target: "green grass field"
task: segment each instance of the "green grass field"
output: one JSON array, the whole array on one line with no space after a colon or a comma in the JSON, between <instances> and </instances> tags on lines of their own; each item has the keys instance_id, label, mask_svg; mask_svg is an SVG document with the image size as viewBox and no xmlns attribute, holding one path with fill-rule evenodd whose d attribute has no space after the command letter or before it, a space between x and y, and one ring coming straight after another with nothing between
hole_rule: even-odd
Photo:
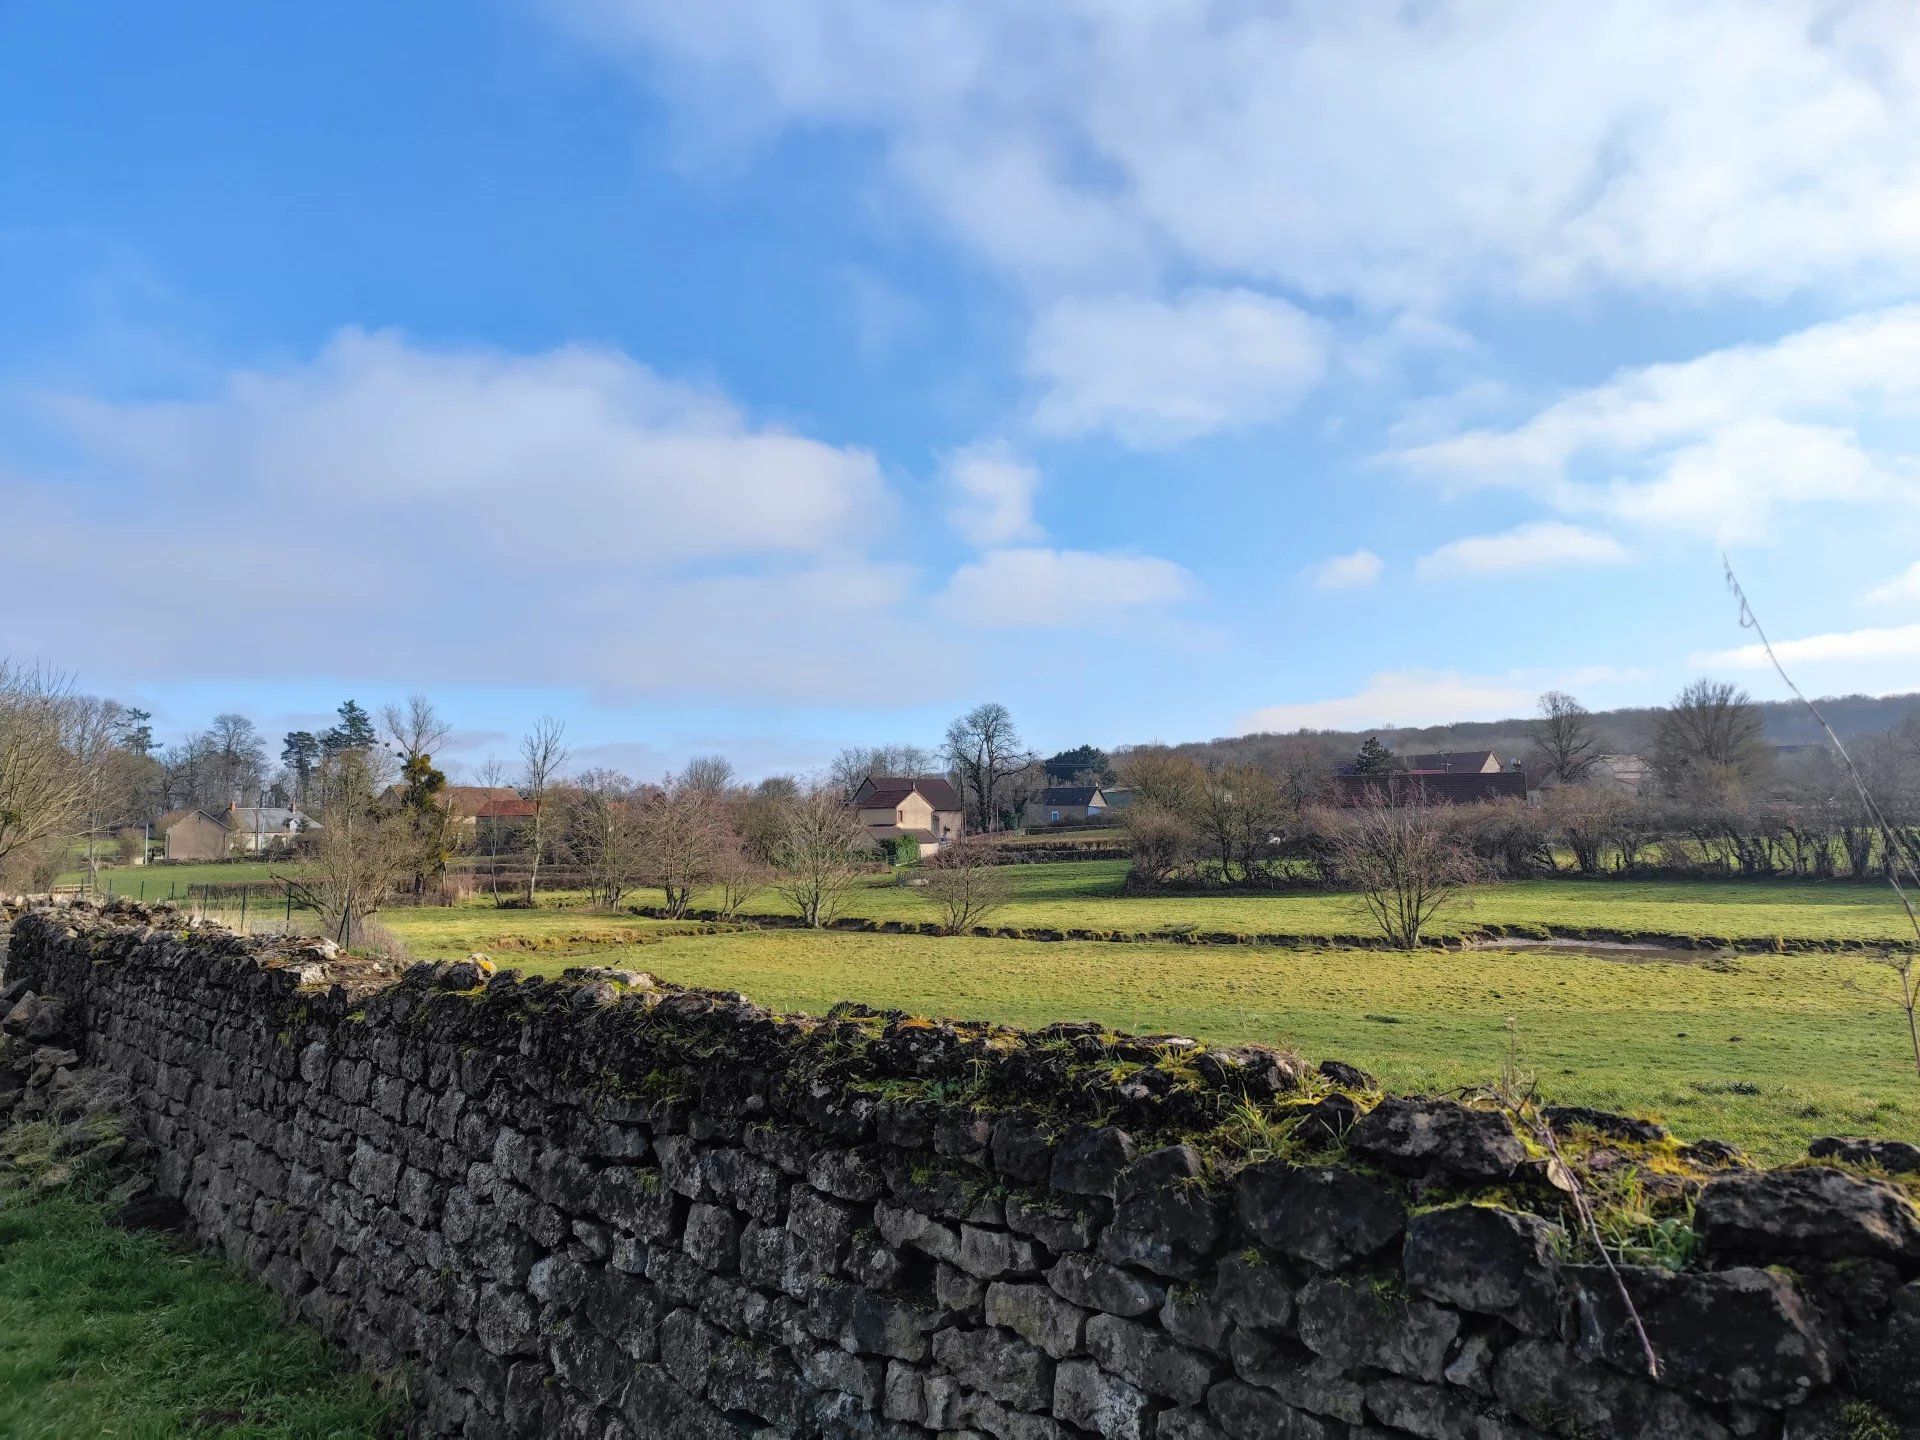
<instances>
[{"instance_id":1,"label":"green grass field","mask_svg":"<svg viewBox=\"0 0 1920 1440\"><path fill-rule=\"evenodd\" d=\"M1672 880L1596 881L1551 878L1480 886L1471 891L1468 905L1441 918L1434 933L1451 934L1486 925L1605 930L1631 934L1671 934L1756 943L1773 941L1898 942L1911 934L1894 896L1884 887L1854 884ZM1015 898L991 920L1009 926L1137 932L1187 929L1230 933L1340 937L1369 934L1369 923L1354 896L1314 892L1134 898L1121 892L1127 861L1075 861L1007 867ZM170 884L178 897L191 885L268 884L275 867L258 861L111 871L114 893L165 899ZM888 920L930 921L935 911L919 892L887 875L864 877L844 909L849 916ZM770 890L748 903L748 914L788 915L792 908ZM480 900L459 908L525 918ZM659 892L640 889L630 893L631 903L659 903ZM551 904L580 898L555 895Z\"/></svg>"},{"instance_id":2,"label":"green grass field","mask_svg":"<svg viewBox=\"0 0 1920 1440\"><path fill-rule=\"evenodd\" d=\"M1700 936L1738 940L1895 941L1911 934L1896 900L1885 887L1840 884L1679 881L1591 881L1544 879L1479 886L1470 892L1468 907L1451 912L1434 928L1442 935L1485 925L1602 928L1628 933ZM1372 929L1354 896L1314 892L1133 898L1122 893L1126 861L1074 861L1009 868L1015 898L989 922L1013 926L1141 931L1190 929L1248 934L1343 936L1367 934ZM883 875L865 878L845 909L846 914L879 919L928 920L934 909L917 891ZM746 907L754 914L791 913L779 896L767 891ZM635 892L637 897L657 900L657 892Z\"/></svg>"},{"instance_id":3,"label":"green grass field","mask_svg":"<svg viewBox=\"0 0 1920 1440\"><path fill-rule=\"evenodd\" d=\"M139 867L119 867L102 871L99 878L102 895L110 885L113 895L146 900L184 899L190 887L252 884L265 886L271 884L273 874L284 870L285 866L259 861L235 861L200 864ZM56 882L61 885L82 885L87 878L83 869L62 873Z\"/></svg>"},{"instance_id":4,"label":"green grass field","mask_svg":"<svg viewBox=\"0 0 1920 1440\"><path fill-rule=\"evenodd\" d=\"M999 1020L1029 1026L1063 1018L1089 1018L1135 1032L1176 1032L1218 1042L1261 1042L1293 1047L1312 1060L1333 1057L1364 1065L1395 1090L1443 1091L1495 1081L1508 1051L1507 1016L1517 1023L1521 1061L1549 1099L1659 1115L1683 1135L1724 1137L1774 1161L1803 1155L1809 1137L1838 1132L1920 1138L1920 1093L1886 970L1863 959L1836 955L1750 956L1701 964L1633 964L1572 954L1437 951L1411 956L1382 952L1057 942L774 931L663 939L647 946L535 958L503 954L501 962L537 974L591 962L643 968L673 982L739 990L775 1008L819 1012L846 997L926 1015Z\"/></svg>"},{"instance_id":5,"label":"green grass field","mask_svg":"<svg viewBox=\"0 0 1920 1440\"><path fill-rule=\"evenodd\" d=\"M1026 1025L1083 1015L1129 1030L1175 1030L1222 1042L1260 1040L1365 1065L1395 1089L1446 1090L1493 1080L1505 1056L1507 1016L1517 1022L1524 1062L1551 1098L1661 1115L1683 1135L1719 1135L1775 1160L1796 1157L1813 1135L1849 1131L1920 1139L1920 1095L1886 970L1857 955L1759 953L1687 963L1634 964L1577 953L1427 951L1413 957L1361 949L1021 941L715 928L586 910L576 897L554 896L538 911L499 909L483 899L452 908L388 909L379 917L419 959L440 959L480 951L509 966L550 973L584 960L642 967L679 982L741 990L774 1007L819 1011L844 998L926 1014L992 1018ZM1874 887L1836 884L1544 880L1483 886L1439 930L1499 925L1723 938L1761 947L1770 941L1897 942L1905 921L1891 894ZM1141 898L1120 893L1125 862L1071 862L1009 868L1016 895L994 924L1130 932L1182 929L1311 937L1367 934L1368 926L1353 897L1315 893ZM934 910L915 890L878 875L859 884L845 913L878 919L928 920ZM236 865L175 870L220 884L262 878L267 866ZM788 908L770 891L748 908L771 916Z\"/></svg>"},{"instance_id":6,"label":"green grass field","mask_svg":"<svg viewBox=\"0 0 1920 1440\"><path fill-rule=\"evenodd\" d=\"M395 1401L337 1360L313 1333L281 1324L275 1298L218 1260L175 1253L160 1237L113 1229L101 1206L64 1191L36 1197L18 1192L0 1199L0 1433L21 1440L108 1436L142 1440L197 1434L284 1440L356 1440L397 1433Z\"/></svg>"}]
</instances>

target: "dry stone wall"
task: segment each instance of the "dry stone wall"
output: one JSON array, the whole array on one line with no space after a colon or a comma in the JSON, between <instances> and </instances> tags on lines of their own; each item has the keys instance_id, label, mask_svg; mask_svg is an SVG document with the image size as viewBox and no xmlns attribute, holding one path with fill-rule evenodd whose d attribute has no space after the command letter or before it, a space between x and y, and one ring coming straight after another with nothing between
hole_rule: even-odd
<instances>
[{"instance_id":1,"label":"dry stone wall","mask_svg":"<svg viewBox=\"0 0 1920 1440\"><path fill-rule=\"evenodd\" d=\"M1630 1436L1866 1440L1920 1432L1920 1217L1900 1183L1870 1175L1920 1157L1864 1143L1809 1168L1755 1172L1719 1147L1681 1147L1644 1122L1569 1110L1555 1121L1592 1176L1659 1157L1646 1179L1692 1210L1699 1252L1687 1269L1594 1265L1570 1232L1542 1158L1497 1109L1376 1095L1348 1068L1065 1024L1029 1033L841 1008L821 1019L775 1015L735 995L679 989L634 972L580 971L559 982L517 978L472 962L389 973L310 943L257 941L126 907L33 911L16 922L0 1005L0 1072L21 1073L56 1045L123 1076L162 1173L203 1233L371 1367L411 1372L422 1434L642 1437L840 1436L966 1440L1352 1440ZM1661 1371L1648 1377L1642 1325Z\"/></svg>"}]
</instances>

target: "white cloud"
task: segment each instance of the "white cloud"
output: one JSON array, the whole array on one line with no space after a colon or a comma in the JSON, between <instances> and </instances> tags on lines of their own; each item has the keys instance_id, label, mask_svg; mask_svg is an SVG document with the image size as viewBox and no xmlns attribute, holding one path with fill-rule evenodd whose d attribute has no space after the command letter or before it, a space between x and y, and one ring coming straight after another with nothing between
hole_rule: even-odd
<instances>
[{"instance_id":1,"label":"white cloud","mask_svg":"<svg viewBox=\"0 0 1920 1440\"><path fill-rule=\"evenodd\" d=\"M1356 729L1430 725L1463 721L1504 719L1532 714L1542 693L1548 689L1588 687L1633 678L1633 673L1602 666L1587 666L1560 673L1526 671L1494 676L1468 674L1453 670L1388 671L1371 676L1359 693L1335 698L1282 703L1264 707L1244 716L1237 725L1240 733L1283 732L1298 729Z\"/></svg>"},{"instance_id":2,"label":"white cloud","mask_svg":"<svg viewBox=\"0 0 1920 1440\"><path fill-rule=\"evenodd\" d=\"M658 0L549 0L555 14L677 97L701 134L827 125L873 138L897 182L956 235L1026 284L1058 287L1160 273L1223 275L1387 306L1476 292L1562 294L1598 284L1673 292L1781 295L1812 285L1913 278L1920 266L1920 32L1903 0L1858 3L1628 0L1610 5L1247 6L1223 0L1154 7L1071 0L1039 8L1012 0L942 0L904 10L883 0L752 0L712 7Z\"/></svg>"},{"instance_id":3,"label":"white cloud","mask_svg":"<svg viewBox=\"0 0 1920 1440\"><path fill-rule=\"evenodd\" d=\"M616 350L571 346L535 355L417 345L397 334L346 329L337 334L309 364L234 374L208 399L128 404L71 396L48 402L71 433L92 453L137 470L158 490L193 493L209 514L248 516L274 508L351 517L356 538L369 528L434 530L449 523L487 558L529 564L656 566L660 560L843 551L848 535L884 524L893 504L873 456L749 422L725 397L659 376Z\"/></svg>"},{"instance_id":4,"label":"white cloud","mask_svg":"<svg viewBox=\"0 0 1920 1440\"><path fill-rule=\"evenodd\" d=\"M1920 562L1916 562L1905 571L1868 592L1866 599L1869 603L1889 605L1896 604L1920 603Z\"/></svg>"},{"instance_id":5,"label":"white cloud","mask_svg":"<svg viewBox=\"0 0 1920 1440\"><path fill-rule=\"evenodd\" d=\"M1567 397L1509 428L1486 426L1397 450L1392 459L1458 487L1501 486L1517 489L1570 516L1593 516L1697 534L1725 543L1774 539L1787 512L1802 506L1876 503L1913 492L1920 470L1912 445L1913 425L1920 420L1920 306L1905 306L1811 327L1773 343L1728 347L1687 361L1626 369L1603 384Z\"/></svg>"},{"instance_id":6,"label":"white cloud","mask_svg":"<svg viewBox=\"0 0 1920 1440\"><path fill-rule=\"evenodd\" d=\"M1156 611L1191 596L1197 588L1192 576L1181 566L1161 558L1042 548L1012 548L992 551L956 571L939 602L942 613L966 624L997 629L1081 628L1114 622L1145 611Z\"/></svg>"},{"instance_id":7,"label":"white cloud","mask_svg":"<svg viewBox=\"0 0 1920 1440\"><path fill-rule=\"evenodd\" d=\"M1315 587L1322 590L1338 590L1370 586L1378 580L1384 569L1384 561L1371 550L1361 549L1348 554L1331 557L1310 568L1307 573Z\"/></svg>"},{"instance_id":8,"label":"white cloud","mask_svg":"<svg viewBox=\"0 0 1920 1440\"><path fill-rule=\"evenodd\" d=\"M987 443L962 449L945 457L942 468L944 479L954 497L948 518L963 537L982 547L1041 539L1042 532L1033 515L1033 501L1041 477L1036 467L1015 455L1004 443Z\"/></svg>"},{"instance_id":9,"label":"white cloud","mask_svg":"<svg viewBox=\"0 0 1920 1440\"><path fill-rule=\"evenodd\" d=\"M1920 657L1920 624L1898 627L1861 629L1845 632L1833 632L1774 643L1774 650L1783 666L1804 663L1869 662ZM1760 670L1771 667L1763 646L1756 644L1694 656L1694 663L1701 666Z\"/></svg>"},{"instance_id":10,"label":"white cloud","mask_svg":"<svg viewBox=\"0 0 1920 1440\"><path fill-rule=\"evenodd\" d=\"M1526 523L1503 533L1462 538L1439 547L1416 562L1416 572L1421 578L1494 577L1558 570L1571 566L1627 564L1632 559L1628 551L1613 537L1556 521Z\"/></svg>"},{"instance_id":11,"label":"white cloud","mask_svg":"<svg viewBox=\"0 0 1920 1440\"><path fill-rule=\"evenodd\" d=\"M447 684L495 674L516 684L570 684L612 693L844 704L891 698L903 687L936 687L951 668L916 597L924 582L915 567L882 559L895 502L871 455L751 421L721 394L666 379L617 351L571 347L535 354L418 345L398 335L343 331L308 362L231 374L198 398L156 404L67 396L45 402L83 457L59 482L6 482L9 519L32 520L33 546L9 544L5 564L27 593L74 593L77 601L6 615L0 641L30 653L81 654L135 676L318 672ZM156 562L181 583L153 586Z\"/></svg>"},{"instance_id":12,"label":"white cloud","mask_svg":"<svg viewBox=\"0 0 1920 1440\"><path fill-rule=\"evenodd\" d=\"M1499 678L1464 675L1455 671L1431 672L1388 672L1373 676L1358 694L1330 699L1278 704L1256 710L1242 719L1238 728L1244 733L1301 729L1345 729L1415 725L1477 719L1495 719L1530 712L1537 700L1540 690Z\"/></svg>"},{"instance_id":13,"label":"white cloud","mask_svg":"<svg viewBox=\"0 0 1920 1440\"><path fill-rule=\"evenodd\" d=\"M1042 431L1064 435L1108 430L1134 446L1161 445L1277 419L1290 411L1326 368L1326 341L1319 324L1285 301L1246 290L1191 290L1170 303L1136 298L1059 300L1040 314L1028 342L1026 372L1041 388L1034 421Z\"/></svg>"}]
</instances>

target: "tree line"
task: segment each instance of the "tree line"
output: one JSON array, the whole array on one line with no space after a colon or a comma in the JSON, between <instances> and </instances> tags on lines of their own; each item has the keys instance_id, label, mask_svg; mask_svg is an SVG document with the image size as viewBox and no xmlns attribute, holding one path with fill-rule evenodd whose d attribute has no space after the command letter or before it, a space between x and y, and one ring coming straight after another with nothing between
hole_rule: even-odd
<instances>
[{"instance_id":1,"label":"tree line","mask_svg":"<svg viewBox=\"0 0 1920 1440\"><path fill-rule=\"evenodd\" d=\"M1438 808L1431 825L1484 876L1515 878L1555 873L1719 875L1881 879L1898 859L1863 810L1836 756L1825 746L1776 747L1767 743L1761 710L1739 687L1703 678L1651 715L1647 779L1631 790L1600 764L1604 740L1584 706L1563 691L1544 694L1529 733L1524 765L1534 797ZM1135 797L1124 817L1135 888L1346 885L1342 850L1355 825L1352 787L1341 790L1341 762L1317 736L1269 737L1252 761L1208 763L1188 747L1144 747L1120 753L1116 764ZM1920 860L1920 710L1853 746L1868 783L1894 824L1892 844ZM1403 761L1377 737L1370 737L1344 761L1349 777L1391 777Z\"/></svg>"}]
</instances>

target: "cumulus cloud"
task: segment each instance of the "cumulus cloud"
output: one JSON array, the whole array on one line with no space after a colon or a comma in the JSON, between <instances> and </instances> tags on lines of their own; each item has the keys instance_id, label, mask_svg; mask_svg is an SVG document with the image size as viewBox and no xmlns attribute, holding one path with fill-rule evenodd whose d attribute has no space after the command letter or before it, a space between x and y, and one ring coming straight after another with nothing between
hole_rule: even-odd
<instances>
[{"instance_id":1,"label":"cumulus cloud","mask_svg":"<svg viewBox=\"0 0 1920 1440\"><path fill-rule=\"evenodd\" d=\"M1508 576L1562 570L1570 566L1627 564L1632 558L1626 548L1610 536L1560 522L1545 521L1524 524L1502 533L1462 538L1439 547L1416 562L1416 572L1422 579Z\"/></svg>"},{"instance_id":2,"label":"cumulus cloud","mask_svg":"<svg viewBox=\"0 0 1920 1440\"><path fill-rule=\"evenodd\" d=\"M1191 576L1167 560L1018 546L1039 533L1030 509L1036 472L1008 450L980 446L949 458L957 522L988 551L946 583L896 555L891 533L897 501L871 454L755 421L719 391L666 378L617 350L573 346L529 355L348 329L308 360L221 375L192 397L161 402L72 394L38 397L66 449L58 477L0 473L8 539L3 562L16 593L72 597L0 613L0 647L27 654L80 655L130 677L248 678L294 670L427 685L498 675L518 685L574 686L608 699L675 698L765 706L883 704L944 694L992 656L991 632L1036 625L1065 628L1139 615L1191 593ZM152 584L156 561L180 583Z\"/></svg>"},{"instance_id":3,"label":"cumulus cloud","mask_svg":"<svg viewBox=\"0 0 1920 1440\"><path fill-rule=\"evenodd\" d=\"M1366 587L1375 583L1384 571L1384 561L1372 551L1363 548L1348 554L1331 557L1310 568L1307 573L1315 588L1323 590L1337 590Z\"/></svg>"},{"instance_id":4,"label":"cumulus cloud","mask_svg":"<svg viewBox=\"0 0 1920 1440\"><path fill-rule=\"evenodd\" d=\"M1288 413L1325 370L1326 343L1320 325L1288 302L1244 289L1190 291L1169 302L1137 298L1074 299L1057 302L1041 313L1029 338L1025 370L1041 389L1034 418L1041 431L1072 435L1105 430L1134 445L1161 445L1276 419Z\"/></svg>"},{"instance_id":5,"label":"cumulus cloud","mask_svg":"<svg viewBox=\"0 0 1920 1440\"><path fill-rule=\"evenodd\" d=\"M48 404L73 436L96 456L138 470L157 490L191 491L212 508L243 515L282 506L355 516L360 525L387 528L451 521L487 554L519 564L619 560L626 566L652 566L662 558L816 553L839 548L856 528L870 530L890 513L891 500L873 455L749 422L725 396L664 378L618 351L574 345L530 356L477 348L424 347L396 333L345 329L308 364L235 373L211 396L185 401L130 403L56 396Z\"/></svg>"},{"instance_id":6,"label":"cumulus cloud","mask_svg":"<svg viewBox=\"0 0 1920 1440\"><path fill-rule=\"evenodd\" d=\"M956 451L944 458L943 477L953 497L948 519L965 539L982 547L1040 539L1042 534L1033 514L1034 497L1041 479L1036 467L1013 453L1004 443L990 442Z\"/></svg>"},{"instance_id":7,"label":"cumulus cloud","mask_svg":"<svg viewBox=\"0 0 1920 1440\"><path fill-rule=\"evenodd\" d=\"M720 393L665 378L617 351L572 346L537 354L420 345L398 334L343 331L307 362L232 374L198 397L161 403L59 395L43 404L74 447L72 473L55 482L8 484L9 512L41 538L7 557L24 592L77 594L79 602L8 616L7 644L44 654L85 653L131 674L222 676L298 669L429 682L509 671L515 684L576 684L616 694L727 696L841 703L896 694L895 686L939 683L931 627L914 600L924 581L913 566L878 558L895 503L871 454L753 422ZM152 586L156 556L182 584Z\"/></svg>"},{"instance_id":8,"label":"cumulus cloud","mask_svg":"<svg viewBox=\"0 0 1920 1440\"><path fill-rule=\"evenodd\" d=\"M1593 388L1565 397L1515 425L1481 427L1397 449L1391 458L1452 487L1502 486L1521 490L1562 512L1678 530L1725 542L1774 539L1783 514L1802 506L1875 503L1912 492L1920 467L1909 438L1920 417L1920 307L1904 306L1811 327L1771 343L1729 347L1683 362L1634 367Z\"/></svg>"},{"instance_id":9,"label":"cumulus cloud","mask_svg":"<svg viewBox=\"0 0 1920 1440\"><path fill-rule=\"evenodd\" d=\"M943 614L972 625L996 629L1078 628L1116 622L1138 613L1160 609L1190 597L1198 586L1183 566L1155 557L1029 547L994 550L957 570L938 602Z\"/></svg>"},{"instance_id":10,"label":"cumulus cloud","mask_svg":"<svg viewBox=\"0 0 1920 1440\"><path fill-rule=\"evenodd\" d=\"M1826 633L1774 643L1774 650L1783 666L1801 663L1873 662L1920 657L1920 624L1899 627L1858 629L1851 631ZM1694 656L1694 662L1701 666L1759 670L1770 666L1764 647L1755 644Z\"/></svg>"},{"instance_id":11,"label":"cumulus cloud","mask_svg":"<svg viewBox=\"0 0 1920 1440\"><path fill-rule=\"evenodd\" d=\"M1494 289L1558 295L1598 285L1686 294L1785 294L1810 285L1920 273L1920 34L1902 0L1869 0L1839 8L1809 0L1756 7L1739 0L1601 5L1243 6L1227 0L1148 8L1074 0L1041 8L1006 0L901 7L874 0L688 6L671 0L550 0L553 14L675 96L703 135L831 126L871 138L900 187L963 241L1027 285L1060 287L1128 275L1211 273L1277 282L1304 293L1390 306Z\"/></svg>"}]
</instances>

